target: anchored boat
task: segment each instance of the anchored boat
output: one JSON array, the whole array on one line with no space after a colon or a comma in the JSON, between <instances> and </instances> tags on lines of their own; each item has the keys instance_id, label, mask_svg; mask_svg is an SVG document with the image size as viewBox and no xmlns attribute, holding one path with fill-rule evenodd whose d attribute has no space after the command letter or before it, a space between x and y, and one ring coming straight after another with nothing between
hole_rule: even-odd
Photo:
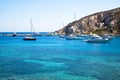
<instances>
[{"instance_id":1,"label":"anchored boat","mask_svg":"<svg viewBox=\"0 0 120 80\"><path fill-rule=\"evenodd\" d=\"M106 37L107 38L97 35L93 35L91 36L86 40L85 41L85 42L98 43L106 43L110 41L110 39Z\"/></svg>"},{"instance_id":2,"label":"anchored boat","mask_svg":"<svg viewBox=\"0 0 120 80\"><path fill-rule=\"evenodd\" d=\"M31 29L31 35L30 36L26 36L22 39L25 40L36 40L36 38L32 36L33 32L32 31L33 28L32 19L30 19Z\"/></svg>"}]
</instances>

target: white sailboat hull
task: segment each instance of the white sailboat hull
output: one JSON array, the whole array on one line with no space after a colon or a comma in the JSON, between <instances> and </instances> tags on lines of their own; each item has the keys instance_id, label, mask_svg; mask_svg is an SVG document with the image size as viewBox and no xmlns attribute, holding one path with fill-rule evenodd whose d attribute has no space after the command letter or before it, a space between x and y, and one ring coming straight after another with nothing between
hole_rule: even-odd
<instances>
[{"instance_id":1,"label":"white sailboat hull","mask_svg":"<svg viewBox=\"0 0 120 80\"><path fill-rule=\"evenodd\" d=\"M36 40L36 38L32 37L24 37L23 40Z\"/></svg>"}]
</instances>

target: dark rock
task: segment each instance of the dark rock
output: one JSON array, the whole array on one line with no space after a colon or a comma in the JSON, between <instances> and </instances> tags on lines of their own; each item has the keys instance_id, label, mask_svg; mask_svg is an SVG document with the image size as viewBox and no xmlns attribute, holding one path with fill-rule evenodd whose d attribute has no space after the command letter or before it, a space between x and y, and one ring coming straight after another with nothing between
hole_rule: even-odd
<instances>
[{"instance_id":1,"label":"dark rock","mask_svg":"<svg viewBox=\"0 0 120 80\"><path fill-rule=\"evenodd\" d=\"M73 28L72 30L71 26L67 26L65 29L66 36L67 35L74 33L73 32Z\"/></svg>"}]
</instances>

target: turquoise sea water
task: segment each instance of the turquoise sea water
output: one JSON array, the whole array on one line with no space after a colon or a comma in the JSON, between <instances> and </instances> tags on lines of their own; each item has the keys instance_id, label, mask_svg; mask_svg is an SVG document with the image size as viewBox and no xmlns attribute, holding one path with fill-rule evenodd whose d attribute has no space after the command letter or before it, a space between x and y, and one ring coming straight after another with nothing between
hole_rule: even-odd
<instances>
[{"instance_id":1,"label":"turquoise sea water","mask_svg":"<svg viewBox=\"0 0 120 80\"><path fill-rule=\"evenodd\" d=\"M36 41L27 41L21 40L24 38L22 37L0 37L0 80L120 80L120 37L116 37L112 39L109 43L100 44L92 43L87 43L81 40L70 40L60 39L56 36L40 36L39 38L38 36Z\"/></svg>"}]
</instances>

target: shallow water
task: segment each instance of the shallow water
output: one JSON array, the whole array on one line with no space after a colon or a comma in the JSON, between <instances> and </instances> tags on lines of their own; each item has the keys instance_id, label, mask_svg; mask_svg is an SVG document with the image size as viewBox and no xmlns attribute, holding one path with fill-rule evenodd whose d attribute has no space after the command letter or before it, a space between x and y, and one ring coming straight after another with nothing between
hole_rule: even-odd
<instances>
[{"instance_id":1,"label":"shallow water","mask_svg":"<svg viewBox=\"0 0 120 80\"><path fill-rule=\"evenodd\" d=\"M59 40L57 36L40 36L39 38L38 36L36 41L25 41L24 42L23 37L0 37L0 80L120 80L120 49L119 47L120 45L119 40L120 42L120 37L116 37L113 39L108 43L101 44L91 43L87 43L82 40L70 40L60 39Z\"/></svg>"}]
</instances>

